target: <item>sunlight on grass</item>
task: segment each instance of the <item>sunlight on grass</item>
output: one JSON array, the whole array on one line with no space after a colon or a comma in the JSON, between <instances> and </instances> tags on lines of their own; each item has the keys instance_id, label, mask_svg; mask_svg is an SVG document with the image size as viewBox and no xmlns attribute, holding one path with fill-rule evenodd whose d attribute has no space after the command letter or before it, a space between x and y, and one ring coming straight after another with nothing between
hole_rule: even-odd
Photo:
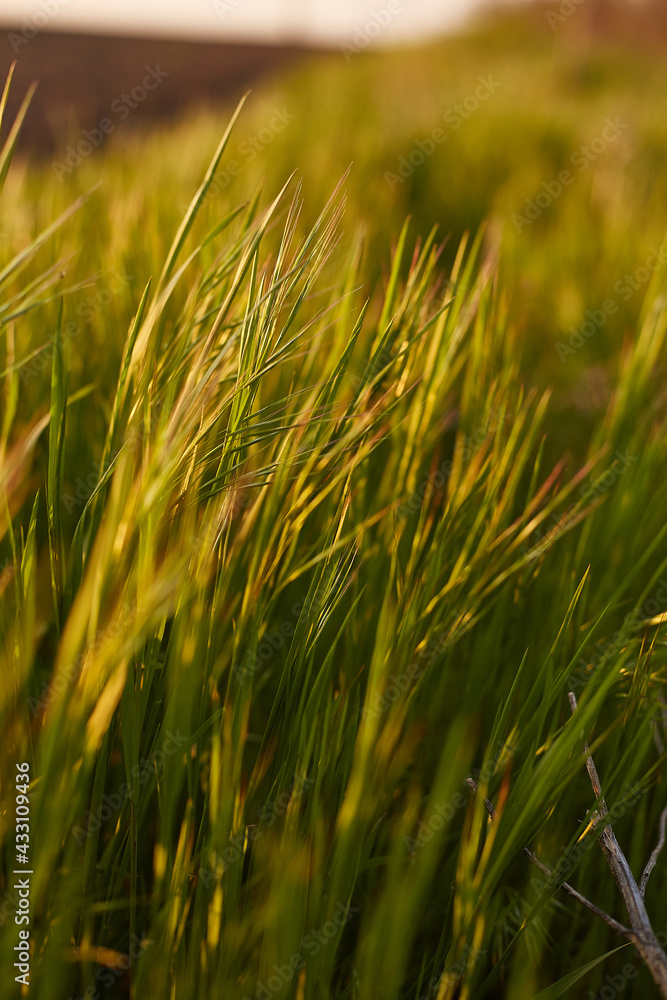
<instances>
[{"instance_id":1,"label":"sunlight on grass","mask_svg":"<svg viewBox=\"0 0 667 1000\"><path fill-rule=\"evenodd\" d=\"M30 762L31 997L319 998L532 997L567 974L564 989L593 990L635 957L605 926L529 868L525 846L609 913L621 914L614 884L589 834L595 805L584 767L582 731L593 747L608 803L637 874L655 845L664 791L666 549L665 266L661 262L634 303L636 334L624 341L611 323L563 368L554 346L569 318L605 296L606 269L615 275L638 249L637 220L652 214L650 240L660 227L664 167L648 202L637 187L596 232L588 177L527 238L497 226L499 210L520 210L530 168L512 182L507 149L499 153L503 179L473 207L458 197L478 184L472 163L490 143L491 118L474 119L450 163L456 186L440 189L427 179L433 160L391 200L373 134L351 118L368 142L348 176L338 160L302 188L292 171L309 160L294 134L224 194L210 192L248 111L239 107L226 126L210 114L148 139L133 139L59 185L45 166L10 165L16 137L10 131L0 161L10 245L0 271L3 400L0 445L0 536L3 895L0 958L6 983L13 981L16 763ZM593 361L606 364L610 391L578 423L570 395ZM343 86L383 85L391 56L350 69ZM658 871L646 894L656 931L667 927L664 878ZM496 111L499 135L523 71L507 65ZM212 157L209 167L178 167L178 148L186 134ZM335 68L327 65L318 99L329 115ZM609 190L628 176L620 153L607 164ZM525 288L547 275L551 284L522 307ZM527 119L519 126L539 147L545 126ZM653 985L639 968L633 996L649 995ZM581 274L603 242L604 262ZM570 718L569 690L579 697L576 724Z\"/></svg>"}]
</instances>

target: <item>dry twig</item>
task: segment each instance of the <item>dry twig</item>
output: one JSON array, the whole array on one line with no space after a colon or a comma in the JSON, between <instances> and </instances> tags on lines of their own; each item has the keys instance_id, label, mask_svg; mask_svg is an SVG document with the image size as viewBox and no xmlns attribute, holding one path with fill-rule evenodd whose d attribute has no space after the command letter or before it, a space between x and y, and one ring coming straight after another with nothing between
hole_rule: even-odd
<instances>
[{"instance_id":1,"label":"dry twig","mask_svg":"<svg viewBox=\"0 0 667 1000\"><path fill-rule=\"evenodd\" d=\"M617 933L632 940L632 931L621 924L585 897L567 882L562 882L559 887L605 922ZM523 847L523 853L530 861L536 867L546 876L551 879L554 873L547 865L543 864L529 848ZM497 819L497 814L491 802L485 797L484 804L492 819ZM465 782L476 792L478 785L472 778L467 778Z\"/></svg>"},{"instance_id":2,"label":"dry twig","mask_svg":"<svg viewBox=\"0 0 667 1000\"><path fill-rule=\"evenodd\" d=\"M652 853L642 875L639 887L642 897L644 896L648 879L657 861L659 855L665 843L666 835L667 809L666 806L661 815L659 829L660 831L658 844Z\"/></svg>"},{"instance_id":3,"label":"dry twig","mask_svg":"<svg viewBox=\"0 0 667 1000\"><path fill-rule=\"evenodd\" d=\"M632 942L649 970L663 998L667 998L667 956L657 940L644 905L644 894L648 880L666 840L667 806L661 815L659 840L643 872L639 886L635 880L627 860L620 847L610 824L606 825L598 838L603 853L625 903L631 926L627 928L593 903L566 882L561 883L560 887L619 934ZM584 748L586 755L586 765L598 806L598 819L605 817L608 813L596 767L584 737ZM531 850L524 846L523 852L533 865L550 878L554 872L541 862ZM484 804L492 819L497 819L497 814L491 802L485 797ZM569 699L572 712L577 710L577 702L574 693L570 692ZM478 787L474 779L468 778L466 783L476 792Z\"/></svg>"}]
</instances>

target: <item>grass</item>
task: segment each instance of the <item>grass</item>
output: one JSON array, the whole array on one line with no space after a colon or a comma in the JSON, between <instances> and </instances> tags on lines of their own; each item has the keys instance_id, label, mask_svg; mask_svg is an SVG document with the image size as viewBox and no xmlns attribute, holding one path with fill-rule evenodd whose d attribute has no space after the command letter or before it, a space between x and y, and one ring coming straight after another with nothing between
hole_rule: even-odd
<instances>
[{"instance_id":1,"label":"grass","mask_svg":"<svg viewBox=\"0 0 667 1000\"><path fill-rule=\"evenodd\" d=\"M0 274L3 397L0 463L2 490L1 658L3 891L1 960L5 983L15 980L15 765L30 762L30 997L389 999L582 996L622 978L625 997L644 997L656 990L632 948L532 869L521 852L525 846L607 912L627 919L590 824L595 803L584 767L582 732L591 744L618 836L638 876L657 840L664 787L666 546L665 265L625 301L612 285L662 243L665 124L660 109L645 102L665 74L662 65L632 52L580 52L536 34L533 45L483 31L429 51L324 61L254 98L229 125L211 111L150 137L129 134L58 182L49 166L12 158L11 134L0 162L7 236ZM613 115L629 116L631 127L532 225L517 233L510 218ZM503 84L444 147L393 192L382 176L489 72ZM228 188L217 181L243 140L284 104L298 115ZM620 307L572 357L561 362L555 346L611 295ZM663 860L646 889L655 930L667 931ZM413 70L425 58L436 77L427 87ZM580 700L575 721L567 703L570 689ZM489 821L486 794L500 815Z\"/></svg>"}]
</instances>

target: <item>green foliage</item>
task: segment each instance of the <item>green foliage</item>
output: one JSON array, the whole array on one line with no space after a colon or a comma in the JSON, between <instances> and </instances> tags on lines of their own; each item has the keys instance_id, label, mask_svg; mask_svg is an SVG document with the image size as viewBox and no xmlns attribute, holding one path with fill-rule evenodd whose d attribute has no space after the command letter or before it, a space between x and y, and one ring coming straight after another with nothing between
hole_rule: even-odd
<instances>
[{"instance_id":1,"label":"green foliage","mask_svg":"<svg viewBox=\"0 0 667 1000\"><path fill-rule=\"evenodd\" d=\"M0 723L2 727L3 982L14 981L15 763L30 761L31 997L325 998L369 1000L587 995L636 958L586 912L529 868L524 845L621 921L620 900L589 827L594 802L583 764L582 730L592 746L618 834L637 875L654 845L664 804L666 546L665 265L570 357L561 362L555 346L662 240L663 163L648 190L644 173L667 133L643 97L663 79L664 67L624 54L629 90L601 72L599 86L582 95L569 75L576 54L555 48L545 69L543 38L530 53L482 32L433 50L318 63L261 95L228 132L212 112L151 138L133 136L84 162L61 184L46 165L9 164L16 137L11 131L0 159L9 236L0 269L3 386L0 449ZM632 117L632 128L533 224L517 233L510 216L566 165L571 152L616 114ZM491 70L503 85L394 192L382 176ZM218 180L243 138L285 103L297 116L227 189ZM667 929L663 866L657 866L646 895L656 931ZM641 997L654 987L639 967L623 995ZM433 74L427 88L414 69L425 58ZM580 698L576 721L569 718L568 690ZM483 796L493 800L500 818L490 823ZM589 55L605 68L613 56L602 50ZM207 172L201 151L217 149Z\"/></svg>"}]
</instances>

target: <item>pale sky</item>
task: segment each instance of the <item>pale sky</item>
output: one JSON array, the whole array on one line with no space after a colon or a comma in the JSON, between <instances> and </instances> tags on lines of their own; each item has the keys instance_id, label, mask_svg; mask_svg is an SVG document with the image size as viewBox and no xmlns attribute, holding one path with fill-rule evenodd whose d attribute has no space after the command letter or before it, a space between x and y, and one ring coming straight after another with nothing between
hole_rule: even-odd
<instances>
[{"instance_id":1,"label":"pale sky","mask_svg":"<svg viewBox=\"0 0 667 1000\"><path fill-rule=\"evenodd\" d=\"M388 21L376 34L374 25L370 30L375 44L425 37L457 26L473 11L483 5L484 0L186 0L38 0L0 0L0 23L21 25L24 18L47 30L112 31L121 34L171 35L212 39L261 39L275 41L290 39L330 42L348 39L359 29L364 30L377 12L381 21Z\"/></svg>"}]
</instances>

